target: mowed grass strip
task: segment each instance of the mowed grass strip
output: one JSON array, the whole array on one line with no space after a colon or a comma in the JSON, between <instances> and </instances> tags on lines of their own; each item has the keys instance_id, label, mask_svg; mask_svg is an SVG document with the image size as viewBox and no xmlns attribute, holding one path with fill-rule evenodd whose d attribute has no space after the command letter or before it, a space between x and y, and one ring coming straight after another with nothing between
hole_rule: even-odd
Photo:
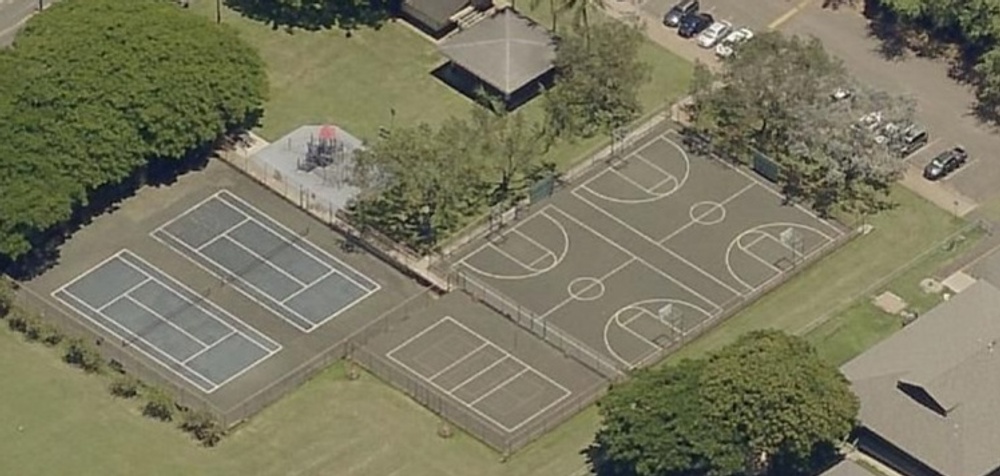
<instances>
[{"instance_id":1,"label":"mowed grass strip","mask_svg":"<svg viewBox=\"0 0 1000 476\"><path fill-rule=\"evenodd\" d=\"M911 265L915 257L935 246L965 226L964 222L900 186L895 186L891 197L897 205L894 209L873 217L868 222L875 227L870 234L856 238L791 280L765 296L709 333L691 343L664 361L673 362L686 357L697 357L731 342L740 335L751 330L771 328L793 333L800 333L818 325L816 319L826 316L830 319L838 319L859 299L865 299L870 288L903 267Z\"/></svg>"},{"instance_id":2,"label":"mowed grass strip","mask_svg":"<svg viewBox=\"0 0 1000 476\"><path fill-rule=\"evenodd\" d=\"M435 125L452 116L465 117L470 109L477 106L469 99L431 75L432 71L447 61L430 40L402 21L390 21L378 29L360 29L349 36L337 29L317 31L274 29L267 25L245 18L230 10L224 10L223 22L237 30L245 40L259 51L267 66L271 87L262 125L256 132L271 142L302 125L333 123L364 139L376 140L379 127L412 126L424 122ZM651 67L651 79L638 94L645 115L657 110L687 93L693 69L691 63L647 40L641 46L640 57ZM609 137L596 137L558 144L544 157L564 170L588 152L594 151L609 141ZM537 97L516 112L537 119L543 118L543 98ZM200 1L191 6L195 12L214 18L215 10L214 2ZM551 22L548 14L540 10L525 12L547 27Z\"/></svg>"}]
</instances>

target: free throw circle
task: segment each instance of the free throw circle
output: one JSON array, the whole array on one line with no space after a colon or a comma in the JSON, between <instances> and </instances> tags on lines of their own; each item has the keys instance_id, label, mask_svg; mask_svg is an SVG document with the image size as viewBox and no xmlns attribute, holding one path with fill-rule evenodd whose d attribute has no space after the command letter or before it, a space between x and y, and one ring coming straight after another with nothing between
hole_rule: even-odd
<instances>
[{"instance_id":1,"label":"free throw circle","mask_svg":"<svg viewBox=\"0 0 1000 476\"><path fill-rule=\"evenodd\" d=\"M591 277L578 277L570 282L568 286L568 292L571 297L580 301L591 301L601 298L605 292L605 287L599 279Z\"/></svg>"}]
</instances>

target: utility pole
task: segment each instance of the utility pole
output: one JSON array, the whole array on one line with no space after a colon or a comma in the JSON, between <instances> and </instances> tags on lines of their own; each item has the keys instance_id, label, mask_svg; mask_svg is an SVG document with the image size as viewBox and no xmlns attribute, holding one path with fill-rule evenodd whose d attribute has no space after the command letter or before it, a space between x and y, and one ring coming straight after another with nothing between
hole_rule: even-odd
<instances>
[{"instance_id":1,"label":"utility pole","mask_svg":"<svg viewBox=\"0 0 1000 476\"><path fill-rule=\"evenodd\" d=\"M44 0L39 0L38 3L38 11L41 12L44 8Z\"/></svg>"},{"instance_id":2,"label":"utility pole","mask_svg":"<svg viewBox=\"0 0 1000 476\"><path fill-rule=\"evenodd\" d=\"M221 24L222 17L221 16L221 0L216 0L216 18L217 24Z\"/></svg>"}]
</instances>

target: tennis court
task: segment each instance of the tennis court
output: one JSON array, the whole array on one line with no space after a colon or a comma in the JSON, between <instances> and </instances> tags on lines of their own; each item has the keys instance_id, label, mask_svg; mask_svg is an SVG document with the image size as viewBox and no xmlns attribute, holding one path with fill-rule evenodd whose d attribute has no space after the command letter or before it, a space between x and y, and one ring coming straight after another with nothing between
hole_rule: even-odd
<instances>
[{"instance_id":1,"label":"tennis court","mask_svg":"<svg viewBox=\"0 0 1000 476\"><path fill-rule=\"evenodd\" d=\"M573 392L487 338L447 315L386 353L389 359L420 378L428 385L442 392L484 419L508 432L514 432L569 397Z\"/></svg>"},{"instance_id":2,"label":"tennis court","mask_svg":"<svg viewBox=\"0 0 1000 476\"><path fill-rule=\"evenodd\" d=\"M533 327L543 325L568 335L574 346L584 346L604 359L603 363L624 370L645 366L734 308L744 305L822 252L838 243L846 231L800 206L786 203L780 193L746 172L718 159L687 153L674 129L661 127L613 163L595 169L536 206L517 221L464 248L451 258L464 289Z\"/></svg>"},{"instance_id":3,"label":"tennis court","mask_svg":"<svg viewBox=\"0 0 1000 476\"><path fill-rule=\"evenodd\" d=\"M121 341L122 345L132 347L205 393L211 393L259 364L280 350L281 346L175 280L128 250L122 250L56 290L52 295L95 325Z\"/></svg>"},{"instance_id":4,"label":"tennis court","mask_svg":"<svg viewBox=\"0 0 1000 476\"><path fill-rule=\"evenodd\" d=\"M309 228L298 234L228 191L221 190L154 230L151 235L221 280L230 283L241 292L303 332L311 332L380 290L378 283L306 240Z\"/></svg>"}]
</instances>

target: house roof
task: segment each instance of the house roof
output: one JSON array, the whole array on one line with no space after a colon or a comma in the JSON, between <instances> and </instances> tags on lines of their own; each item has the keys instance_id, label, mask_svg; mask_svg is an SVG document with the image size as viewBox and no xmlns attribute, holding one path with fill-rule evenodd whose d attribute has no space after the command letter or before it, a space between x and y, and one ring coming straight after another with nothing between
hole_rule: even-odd
<instances>
[{"instance_id":1,"label":"house roof","mask_svg":"<svg viewBox=\"0 0 1000 476\"><path fill-rule=\"evenodd\" d=\"M411 8L420 12L436 22L443 25L450 22L451 17L470 4L470 0L405 0L405 4Z\"/></svg>"},{"instance_id":2,"label":"house roof","mask_svg":"<svg viewBox=\"0 0 1000 476\"><path fill-rule=\"evenodd\" d=\"M512 9L507 8L446 39L439 44L439 51L454 63L468 71L505 94L510 94L552 69L556 54L555 40L547 29L524 17Z\"/></svg>"},{"instance_id":3,"label":"house roof","mask_svg":"<svg viewBox=\"0 0 1000 476\"><path fill-rule=\"evenodd\" d=\"M1000 433L996 429L1000 422L1000 348L993 347L1000 342L1000 290L985 281L980 281L922 316L905 328L842 367L861 403L860 420L865 427L938 472L952 476L982 476L1000 467Z\"/></svg>"},{"instance_id":4,"label":"house roof","mask_svg":"<svg viewBox=\"0 0 1000 476\"><path fill-rule=\"evenodd\" d=\"M854 461L845 459L819 476L873 476L873 474L856 463Z\"/></svg>"}]
</instances>

